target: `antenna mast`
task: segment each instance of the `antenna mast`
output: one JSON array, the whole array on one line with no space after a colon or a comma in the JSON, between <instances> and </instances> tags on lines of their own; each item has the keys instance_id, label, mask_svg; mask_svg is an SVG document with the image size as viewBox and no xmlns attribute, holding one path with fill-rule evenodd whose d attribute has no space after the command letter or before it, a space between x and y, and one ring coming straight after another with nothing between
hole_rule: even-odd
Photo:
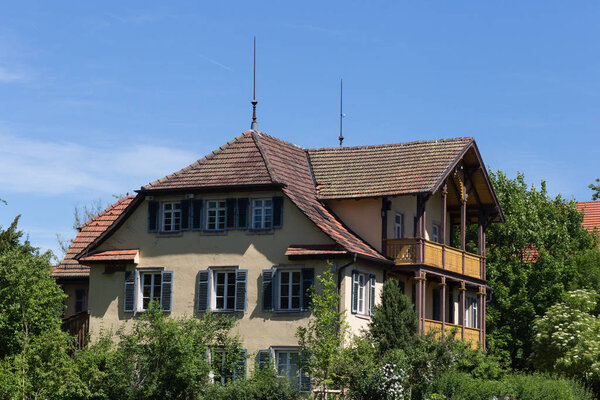
<instances>
[{"instance_id":1,"label":"antenna mast","mask_svg":"<svg viewBox=\"0 0 600 400\"><path fill-rule=\"evenodd\" d=\"M253 107L253 113L251 125L251 130L256 131L257 133L258 129L257 127L256 110L256 106L258 102L256 99L255 93L256 75L256 36L254 36L253 59L253 98L251 102L251 103Z\"/></svg>"},{"instance_id":2,"label":"antenna mast","mask_svg":"<svg viewBox=\"0 0 600 400\"><path fill-rule=\"evenodd\" d=\"M343 147L343 143L344 137L342 133L343 129L342 121L344 116L343 111L343 79L340 79L340 131L339 136L340 148Z\"/></svg>"}]
</instances>

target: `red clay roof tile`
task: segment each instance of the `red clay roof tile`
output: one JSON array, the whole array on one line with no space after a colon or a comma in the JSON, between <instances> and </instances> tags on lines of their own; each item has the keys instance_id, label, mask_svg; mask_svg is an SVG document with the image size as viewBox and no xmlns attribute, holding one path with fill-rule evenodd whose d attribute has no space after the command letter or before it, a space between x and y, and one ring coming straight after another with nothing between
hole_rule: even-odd
<instances>
[{"instance_id":1,"label":"red clay roof tile","mask_svg":"<svg viewBox=\"0 0 600 400\"><path fill-rule=\"evenodd\" d=\"M138 254L140 249L129 249L127 250L109 250L96 253L80 258L80 261L85 262L95 262L118 261L133 261Z\"/></svg>"},{"instance_id":2,"label":"red clay roof tile","mask_svg":"<svg viewBox=\"0 0 600 400\"><path fill-rule=\"evenodd\" d=\"M474 140L470 137L383 145L335 148L308 149L318 191L318 199L355 198L410 194L432 191L449 168Z\"/></svg>"},{"instance_id":3,"label":"red clay roof tile","mask_svg":"<svg viewBox=\"0 0 600 400\"><path fill-rule=\"evenodd\" d=\"M81 226L79 231L61 263L53 268L53 276L58 278L61 277L89 277L89 267L79 263L74 257L78 254L104 232L109 229L115 221L125 210L136 196L127 196L122 198L93 218Z\"/></svg>"},{"instance_id":4,"label":"red clay roof tile","mask_svg":"<svg viewBox=\"0 0 600 400\"><path fill-rule=\"evenodd\" d=\"M590 231L596 230L600 231L600 200L598 201L594 201L578 202L577 205L578 210L583 213L584 218L582 224L584 227Z\"/></svg>"}]
</instances>

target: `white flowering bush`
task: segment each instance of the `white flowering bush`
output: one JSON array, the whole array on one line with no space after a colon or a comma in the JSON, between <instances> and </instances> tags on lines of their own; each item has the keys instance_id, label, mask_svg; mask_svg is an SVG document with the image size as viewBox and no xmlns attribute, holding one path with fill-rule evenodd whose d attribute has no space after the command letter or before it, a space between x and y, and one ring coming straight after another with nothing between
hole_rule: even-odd
<instances>
[{"instance_id":1,"label":"white flowering bush","mask_svg":"<svg viewBox=\"0 0 600 400\"><path fill-rule=\"evenodd\" d=\"M380 370L378 386L379 392L383 395L380 397L389 400L405 400L410 398L410 392L408 386L408 374L403 366L389 362L383 365Z\"/></svg>"},{"instance_id":2,"label":"white flowering bush","mask_svg":"<svg viewBox=\"0 0 600 400\"><path fill-rule=\"evenodd\" d=\"M596 308L598 297L597 293L580 289L566 293L563 301L550 307L544 315L535 319L534 328L533 359L535 366L539 369L581 379L593 387L598 387L600 382L600 319L592 313Z\"/></svg>"}]
</instances>

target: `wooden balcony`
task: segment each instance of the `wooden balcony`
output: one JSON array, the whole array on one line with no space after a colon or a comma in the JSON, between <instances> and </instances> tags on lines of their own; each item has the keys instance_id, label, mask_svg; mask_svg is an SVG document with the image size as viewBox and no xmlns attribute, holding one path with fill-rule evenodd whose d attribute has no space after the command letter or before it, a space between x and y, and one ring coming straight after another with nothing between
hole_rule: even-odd
<instances>
[{"instance_id":1,"label":"wooden balcony","mask_svg":"<svg viewBox=\"0 0 600 400\"><path fill-rule=\"evenodd\" d=\"M76 338L76 346L80 349L84 347L87 340L87 336L89 332L89 313L85 311L70 316L62 320L62 330L67 332Z\"/></svg>"},{"instance_id":2,"label":"wooden balcony","mask_svg":"<svg viewBox=\"0 0 600 400\"><path fill-rule=\"evenodd\" d=\"M419 238L405 238L401 239L386 239L386 251L387 256L395 260L395 265L424 265L484 280L485 279L482 275L484 257L464 251L442 244Z\"/></svg>"},{"instance_id":3,"label":"wooden balcony","mask_svg":"<svg viewBox=\"0 0 600 400\"><path fill-rule=\"evenodd\" d=\"M437 337L454 333L456 339L461 339L463 326L449 323L442 324L442 322L436 320L424 319L424 333L431 333ZM464 326L464 341L470 343L472 348L476 349L480 341L480 329L468 327Z\"/></svg>"}]
</instances>

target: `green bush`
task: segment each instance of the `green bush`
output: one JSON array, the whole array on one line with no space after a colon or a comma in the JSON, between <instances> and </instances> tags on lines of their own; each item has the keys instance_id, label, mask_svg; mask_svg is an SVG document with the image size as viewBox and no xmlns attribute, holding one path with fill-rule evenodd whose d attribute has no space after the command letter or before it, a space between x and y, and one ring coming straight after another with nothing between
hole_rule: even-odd
<instances>
[{"instance_id":1,"label":"green bush","mask_svg":"<svg viewBox=\"0 0 600 400\"><path fill-rule=\"evenodd\" d=\"M202 399L209 400L292 400L296 400L302 398L301 394L291 385L289 380L277 376L273 368L264 368L255 370L249 379L240 379L231 381L224 385L218 383L213 385L208 385L203 394Z\"/></svg>"},{"instance_id":2,"label":"green bush","mask_svg":"<svg viewBox=\"0 0 600 400\"><path fill-rule=\"evenodd\" d=\"M510 396L519 400L591 400L592 396L583 386L574 381L562 378L553 378L549 376L538 374L510 374L499 380L474 378L470 374L451 371L440 376L430 387L430 398L437 398L457 400L489 400L494 396Z\"/></svg>"}]
</instances>

